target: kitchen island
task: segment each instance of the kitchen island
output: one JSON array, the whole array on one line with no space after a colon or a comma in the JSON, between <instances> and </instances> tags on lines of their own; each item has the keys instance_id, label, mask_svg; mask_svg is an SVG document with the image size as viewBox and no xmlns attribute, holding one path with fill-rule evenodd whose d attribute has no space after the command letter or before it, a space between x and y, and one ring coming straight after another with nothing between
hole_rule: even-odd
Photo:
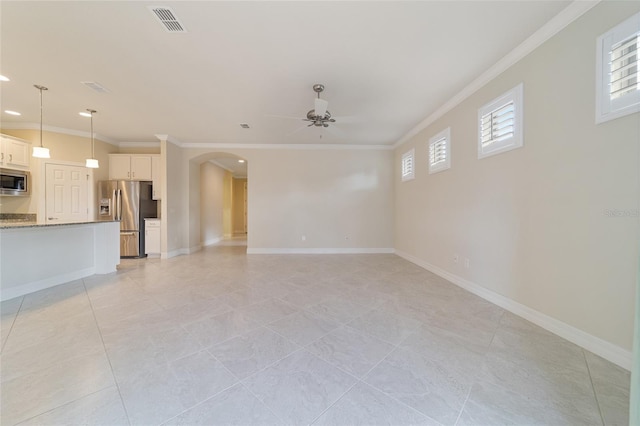
<instances>
[{"instance_id":1,"label":"kitchen island","mask_svg":"<svg viewBox=\"0 0 640 426\"><path fill-rule=\"evenodd\" d=\"M120 227L117 221L86 222L59 224L39 224L32 222L0 222L0 300L6 300L77 279L96 274L104 274L115 272L120 260Z\"/></svg>"}]
</instances>

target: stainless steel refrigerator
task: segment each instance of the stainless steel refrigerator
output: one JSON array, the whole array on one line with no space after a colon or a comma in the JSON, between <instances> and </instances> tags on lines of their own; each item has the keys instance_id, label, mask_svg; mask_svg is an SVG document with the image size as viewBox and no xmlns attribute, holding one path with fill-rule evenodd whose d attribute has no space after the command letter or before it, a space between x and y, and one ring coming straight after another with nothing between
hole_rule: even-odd
<instances>
[{"instance_id":1,"label":"stainless steel refrigerator","mask_svg":"<svg viewBox=\"0 0 640 426\"><path fill-rule=\"evenodd\" d=\"M120 220L120 254L122 258L145 257L144 248L144 218L157 218L157 202L152 199L152 182L136 181L111 180L98 182L98 216L99 220L109 221Z\"/></svg>"}]
</instances>

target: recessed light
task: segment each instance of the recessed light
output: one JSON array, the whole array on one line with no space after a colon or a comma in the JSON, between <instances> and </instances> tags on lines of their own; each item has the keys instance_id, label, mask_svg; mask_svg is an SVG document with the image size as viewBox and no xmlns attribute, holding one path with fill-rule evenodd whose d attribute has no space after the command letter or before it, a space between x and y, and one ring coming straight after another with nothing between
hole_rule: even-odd
<instances>
[{"instance_id":1,"label":"recessed light","mask_svg":"<svg viewBox=\"0 0 640 426\"><path fill-rule=\"evenodd\" d=\"M245 163L245 160L243 159L239 159L238 162L241 163Z\"/></svg>"},{"instance_id":2,"label":"recessed light","mask_svg":"<svg viewBox=\"0 0 640 426\"><path fill-rule=\"evenodd\" d=\"M87 112L79 112L79 116L80 115L84 117L91 117L91 114Z\"/></svg>"},{"instance_id":3,"label":"recessed light","mask_svg":"<svg viewBox=\"0 0 640 426\"><path fill-rule=\"evenodd\" d=\"M0 76L0 81L10 81L10 79L8 77L1 75Z\"/></svg>"},{"instance_id":4,"label":"recessed light","mask_svg":"<svg viewBox=\"0 0 640 426\"><path fill-rule=\"evenodd\" d=\"M21 115L21 113L14 111L9 110L5 110L4 112L10 115L19 116Z\"/></svg>"}]
</instances>

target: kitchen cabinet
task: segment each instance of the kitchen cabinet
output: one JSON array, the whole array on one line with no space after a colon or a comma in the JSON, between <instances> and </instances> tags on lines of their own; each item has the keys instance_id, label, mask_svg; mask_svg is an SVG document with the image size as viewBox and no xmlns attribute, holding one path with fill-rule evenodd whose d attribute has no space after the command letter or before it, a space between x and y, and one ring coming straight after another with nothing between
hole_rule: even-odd
<instances>
[{"instance_id":1,"label":"kitchen cabinet","mask_svg":"<svg viewBox=\"0 0 640 426\"><path fill-rule=\"evenodd\" d=\"M155 200L160 200L162 197L162 179L163 171L161 167L160 155L151 155L151 164L152 186L152 198Z\"/></svg>"},{"instance_id":2,"label":"kitchen cabinet","mask_svg":"<svg viewBox=\"0 0 640 426\"><path fill-rule=\"evenodd\" d=\"M160 239L160 231L161 219L145 219L145 254L150 255L159 255L161 246Z\"/></svg>"},{"instance_id":3,"label":"kitchen cabinet","mask_svg":"<svg viewBox=\"0 0 640 426\"><path fill-rule=\"evenodd\" d=\"M115 180L125 180L148 181L152 181L151 155L109 154L109 178Z\"/></svg>"},{"instance_id":4,"label":"kitchen cabinet","mask_svg":"<svg viewBox=\"0 0 640 426\"><path fill-rule=\"evenodd\" d=\"M31 144L26 141L5 135L2 135L0 142L0 166L5 168L28 169L30 164L30 152Z\"/></svg>"}]
</instances>

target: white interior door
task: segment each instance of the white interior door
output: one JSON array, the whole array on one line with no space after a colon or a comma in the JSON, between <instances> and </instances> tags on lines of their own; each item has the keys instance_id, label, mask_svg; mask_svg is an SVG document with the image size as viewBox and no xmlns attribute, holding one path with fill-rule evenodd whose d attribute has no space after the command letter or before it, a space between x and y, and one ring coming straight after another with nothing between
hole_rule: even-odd
<instances>
[{"instance_id":1,"label":"white interior door","mask_svg":"<svg viewBox=\"0 0 640 426\"><path fill-rule=\"evenodd\" d=\"M89 176L86 168L78 166L51 164L46 164L45 187L46 219L46 223L63 223L88 221L88 192Z\"/></svg>"}]
</instances>

